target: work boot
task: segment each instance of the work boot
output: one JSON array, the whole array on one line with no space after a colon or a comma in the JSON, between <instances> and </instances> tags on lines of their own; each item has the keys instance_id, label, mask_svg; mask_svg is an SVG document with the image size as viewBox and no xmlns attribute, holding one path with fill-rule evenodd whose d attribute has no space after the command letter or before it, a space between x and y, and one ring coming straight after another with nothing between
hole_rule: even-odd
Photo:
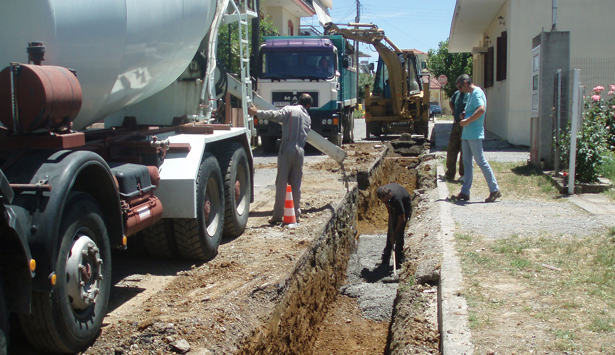
<instances>
[{"instance_id":1,"label":"work boot","mask_svg":"<svg viewBox=\"0 0 615 355\"><path fill-rule=\"evenodd\" d=\"M282 218L277 217L273 217L268 220L268 222L269 224L274 225L279 224L283 222Z\"/></svg>"},{"instance_id":2,"label":"work boot","mask_svg":"<svg viewBox=\"0 0 615 355\"><path fill-rule=\"evenodd\" d=\"M451 199L454 200L461 200L468 201L470 198L470 196L466 194L460 192L458 195L453 195Z\"/></svg>"},{"instance_id":3,"label":"work boot","mask_svg":"<svg viewBox=\"0 0 615 355\"><path fill-rule=\"evenodd\" d=\"M498 190L494 192L491 192L488 198L486 199L485 200L486 203L493 202L498 198L502 197L502 192L501 194L500 190Z\"/></svg>"}]
</instances>

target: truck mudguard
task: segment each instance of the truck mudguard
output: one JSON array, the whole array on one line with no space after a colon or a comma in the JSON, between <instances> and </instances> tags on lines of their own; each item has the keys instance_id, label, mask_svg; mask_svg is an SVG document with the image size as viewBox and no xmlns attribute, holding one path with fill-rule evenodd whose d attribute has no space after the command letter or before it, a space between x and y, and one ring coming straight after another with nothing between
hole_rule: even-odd
<instances>
[{"instance_id":1,"label":"truck mudguard","mask_svg":"<svg viewBox=\"0 0 615 355\"><path fill-rule=\"evenodd\" d=\"M110 240L111 246L122 246L123 224L118 191L109 167L102 157L95 153L86 151L67 151L36 150L25 153L4 171L9 181L14 184L46 184L51 186L51 191L28 191L16 192L12 203L5 207L15 211L21 225L31 227L23 232L27 239L30 252L37 265L32 284L32 290L49 291L53 288L49 279L54 270L60 244L59 233L66 201L71 191L80 191L90 194L99 204L104 214Z\"/></svg>"},{"instance_id":2,"label":"truck mudguard","mask_svg":"<svg viewBox=\"0 0 615 355\"><path fill-rule=\"evenodd\" d=\"M2 273L1 278L5 281L7 288L12 291L5 294L8 308L15 312L22 313L28 313L30 308L31 284L30 280L34 277L35 273L30 271L29 262L32 258L30 252L26 235L17 213L11 207L0 203L0 239L2 243L2 248L0 248L0 269Z\"/></svg>"}]
</instances>

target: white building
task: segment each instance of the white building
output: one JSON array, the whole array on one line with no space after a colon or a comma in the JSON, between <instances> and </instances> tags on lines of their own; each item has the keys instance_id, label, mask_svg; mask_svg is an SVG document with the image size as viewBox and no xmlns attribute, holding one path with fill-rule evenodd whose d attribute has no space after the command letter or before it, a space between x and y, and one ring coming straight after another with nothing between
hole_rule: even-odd
<instances>
[{"instance_id":1,"label":"white building","mask_svg":"<svg viewBox=\"0 0 615 355\"><path fill-rule=\"evenodd\" d=\"M263 16L268 17L272 20L274 26L278 28L279 35L284 36L295 36L299 35L300 21L300 17L311 17L315 15L322 16L329 16L328 9L332 7L333 0L263 0L261 7L261 12Z\"/></svg>"},{"instance_id":2,"label":"white building","mask_svg":"<svg viewBox=\"0 0 615 355\"><path fill-rule=\"evenodd\" d=\"M486 128L513 144L529 146L532 80L532 39L542 32L551 30L553 19L553 3L557 5L556 18L557 31L570 31L570 67L581 69L581 81L590 91L594 86L615 84L615 44L612 37L615 32L615 0L609 0L463 0L457 0L450 30L449 53L472 52L474 56L473 82L485 90L488 102Z\"/></svg>"}]
</instances>

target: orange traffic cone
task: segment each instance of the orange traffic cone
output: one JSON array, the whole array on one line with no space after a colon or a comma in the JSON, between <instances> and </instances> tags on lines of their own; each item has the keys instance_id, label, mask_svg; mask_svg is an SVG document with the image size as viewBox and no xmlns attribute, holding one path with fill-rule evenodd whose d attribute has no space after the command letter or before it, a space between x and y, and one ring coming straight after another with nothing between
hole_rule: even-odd
<instances>
[{"instance_id":1,"label":"orange traffic cone","mask_svg":"<svg viewBox=\"0 0 615 355\"><path fill-rule=\"evenodd\" d=\"M283 223L286 224L295 224L297 223L296 219L295 214L294 204L292 194L292 190L290 185L287 185L287 189L286 196L284 214L283 219Z\"/></svg>"}]
</instances>

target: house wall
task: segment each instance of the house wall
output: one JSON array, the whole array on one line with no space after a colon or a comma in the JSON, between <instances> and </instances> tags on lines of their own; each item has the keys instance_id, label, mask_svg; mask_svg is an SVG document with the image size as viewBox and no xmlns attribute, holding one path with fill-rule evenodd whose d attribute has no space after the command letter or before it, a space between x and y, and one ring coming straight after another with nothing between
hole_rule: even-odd
<instances>
[{"instance_id":1,"label":"house wall","mask_svg":"<svg viewBox=\"0 0 615 355\"><path fill-rule=\"evenodd\" d=\"M289 19L292 23L294 28L294 36L298 35L300 23L300 18L295 16L291 13L281 6L269 6L261 10L265 16L269 16L272 21L274 26L278 29L279 34L283 36L289 36L290 32L289 25L288 26Z\"/></svg>"},{"instance_id":2,"label":"house wall","mask_svg":"<svg viewBox=\"0 0 615 355\"><path fill-rule=\"evenodd\" d=\"M531 79L532 39L543 31L550 31L552 23L552 0L508 0L491 23L486 33L491 39L489 46L496 47L496 39L503 31L507 31L508 41L507 79L501 82L496 81L494 72L494 86L485 90L488 101L486 128L492 132L514 144L530 146ZM615 52L612 45L612 34L615 29L613 18L613 0L594 0L590 2L577 0L558 0L557 31L571 31L571 67L581 69L581 81L587 88L587 93L595 86L615 84ZM474 80L477 85L484 87L483 69L484 65L484 54L475 55ZM505 24L501 26L498 16L503 16ZM497 49L493 48L496 52L495 62L497 63Z\"/></svg>"}]
</instances>

